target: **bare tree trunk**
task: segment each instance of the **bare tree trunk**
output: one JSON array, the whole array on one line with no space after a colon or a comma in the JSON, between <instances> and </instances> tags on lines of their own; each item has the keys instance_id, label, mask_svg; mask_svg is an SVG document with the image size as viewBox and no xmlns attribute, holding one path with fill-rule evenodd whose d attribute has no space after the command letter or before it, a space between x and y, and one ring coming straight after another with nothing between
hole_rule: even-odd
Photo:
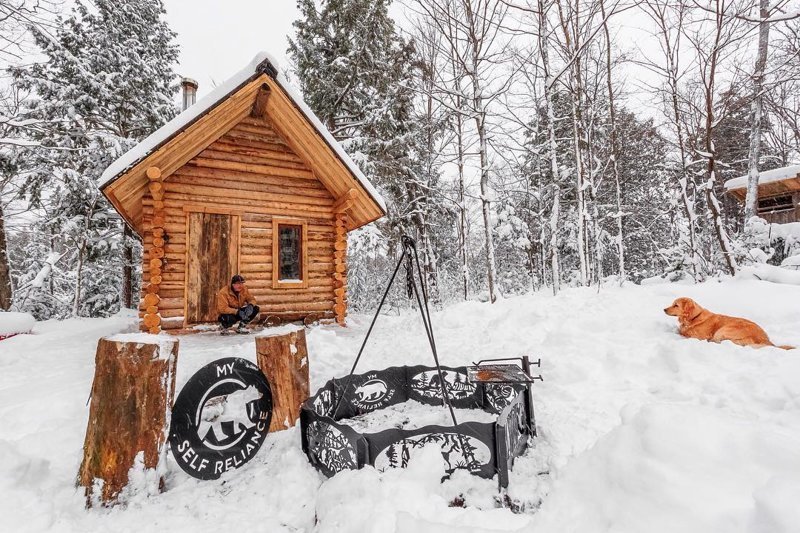
<instances>
[{"instance_id":1,"label":"bare tree trunk","mask_svg":"<svg viewBox=\"0 0 800 533\"><path fill-rule=\"evenodd\" d=\"M558 249L558 238L557 240L560 199L560 190L557 184L554 184L553 203L551 210L549 225L550 237L550 256L553 291L554 295L557 295L560 288L560 275Z\"/></svg>"},{"instance_id":2,"label":"bare tree trunk","mask_svg":"<svg viewBox=\"0 0 800 533\"><path fill-rule=\"evenodd\" d=\"M560 21L571 65L571 75L573 83L571 90L571 95L573 122L573 139L575 159L578 237L577 235L577 249L579 258L580 276L581 285L586 286L589 280L587 240L587 226L585 192L585 172L582 152L583 148L582 107L581 95L583 91L581 73L580 48L577 35L579 16L579 2L574 5L574 11L569 14L569 18L565 17L562 6L561 0L557 0ZM573 39L570 23L575 29L575 34Z\"/></svg>"},{"instance_id":3,"label":"bare tree trunk","mask_svg":"<svg viewBox=\"0 0 800 533\"><path fill-rule=\"evenodd\" d=\"M88 241L89 226L91 225L91 221L98 198L95 196L88 210L86 217L86 225L84 233L80 241L80 244L78 250L78 261L76 273L76 284L73 303L72 314L74 316L78 316L79 311L82 286L82 275L85 258L85 254Z\"/></svg>"},{"instance_id":4,"label":"bare tree trunk","mask_svg":"<svg viewBox=\"0 0 800 533\"><path fill-rule=\"evenodd\" d=\"M769 36L770 24L768 20L769 16L769 0L760 0L760 15L758 47L758 54L753 77L754 91L752 106L748 169L748 183L745 204L745 224L757 214L760 146L761 136L761 127L764 99L763 95L765 70L769 43Z\"/></svg>"},{"instance_id":5,"label":"bare tree trunk","mask_svg":"<svg viewBox=\"0 0 800 533\"><path fill-rule=\"evenodd\" d=\"M550 248L549 253L551 266L552 286L553 294L557 295L560 289L560 274L558 266L558 250L557 241L560 192L558 185L559 173L557 154L557 143L555 131L555 115L553 99L553 86L554 80L550 69L547 21L547 11L543 0L538 0L538 20L539 48L544 74L544 91L548 121L548 152L554 189L554 196L549 223L550 239Z\"/></svg>"},{"instance_id":6,"label":"bare tree trunk","mask_svg":"<svg viewBox=\"0 0 800 533\"><path fill-rule=\"evenodd\" d=\"M612 170L614 177L617 213L616 215L617 225L618 267L621 286L626 279L623 226L620 176L618 167L619 149L616 126L616 114L612 78L611 40L605 11L604 0L600 0L600 7L606 41L606 75L609 105L611 147L612 155Z\"/></svg>"},{"instance_id":7,"label":"bare tree trunk","mask_svg":"<svg viewBox=\"0 0 800 533\"><path fill-rule=\"evenodd\" d=\"M467 221L465 191L464 160L464 153L462 123L462 118L460 114L457 117L457 143L458 159L457 161L459 181L459 208L460 230L460 246L462 265L463 297L467 301L469 290L468 246Z\"/></svg>"},{"instance_id":8,"label":"bare tree trunk","mask_svg":"<svg viewBox=\"0 0 800 533\"><path fill-rule=\"evenodd\" d=\"M704 80L705 96L705 113L706 117L704 136L704 149L708 157L707 170L707 182L705 186L706 198L712 215L712 219L716 234L729 274L735 275L737 268L730 240L721 217L721 209L714 190L716 179L716 151L713 140L713 129L715 121L714 110L714 92L720 49L721 36L725 19L724 13L720 9L720 1L717 0L716 5L715 20L716 24L715 33L715 38L709 57L707 76Z\"/></svg>"},{"instance_id":9,"label":"bare tree trunk","mask_svg":"<svg viewBox=\"0 0 800 533\"><path fill-rule=\"evenodd\" d=\"M455 121L456 149L458 176L459 237L459 244L461 259L461 272L464 300L468 300L469 294L469 286L468 225L466 201L466 188L464 168L466 159L464 133L464 108L465 98L462 91L462 84L465 74L464 64L458 48L458 25L451 13L451 3L447 4L443 10L446 30L446 36L449 44L448 57L452 73L454 87L452 91L455 95L454 103L455 111L454 115Z\"/></svg>"},{"instance_id":10,"label":"bare tree trunk","mask_svg":"<svg viewBox=\"0 0 800 533\"><path fill-rule=\"evenodd\" d=\"M463 2L467 19L467 37L470 48L470 57L471 61L469 74L472 85L472 98L473 110L479 141L480 175L480 185L482 212L484 224L489 301L493 304L496 300L496 270L495 255L491 223L491 204L489 186L489 166L488 147L486 127L486 110L479 70L481 47L485 44L484 40L486 36L478 33L477 23L489 25L490 21L480 19L481 14L473 12L472 2L468 0Z\"/></svg>"},{"instance_id":11,"label":"bare tree trunk","mask_svg":"<svg viewBox=\"0 0 800 533\"><path fill-rule=\"evenodd\" d=\"M688 185L693 180L687 170L687 149L682 125L678 86L679 75L680 41L686 6L681 3L676 6L678 19L670 22L667 17L667 11L670 7L656 0L647 2L643 4L650 16L657 25L666 64L664 71L669 92L669 100L675 131L678 151L681 165L679 182L681 203L687 222L688 249L691 272L694 280L698 282L702 279L701 273L698 269L700 256L697 243L696 228L697 217L694 200L690 196ZM673 30L675 34L675 41L671 39L670 34Z\"/></svg>"},{"instance_id":12,"label":"bare tree trunk","mask_svg":"<svg viewBox=\"0 0 800 533\"><path fill-rule=\"evenodd\" d=\"M7 246L4 213L2 204L0 202L0 310L9 310L12 302L12 287L10 275L10 271L7 253Z\"/></svg>"},{"instance_id":13,"label":"bare tree trunk","mask_svg":"<svg viewBox=\"0 0 800 533\"><path fill-rule=\"evenodd\" d=\"M82 286L82 273L84 261L84 257L87 237L83 236L78 251L78 262L76 272L76 285L73 299L72 316L77 317L79 311Z\"/></svg>"},{"instance_id":14,"label":"bare tree trunk","mask_svg":"<svg viewBox=\"0 0 800 533\"><path fill-rule=\"evenodd\" d=\"M491 208L489 196L489 187L488 148L485 127L485 112L480 112L476 118L476 125L478 132L480 147L481 176L480 181L482 212L484 224L487 266L487 275L489 295L489 299L492 304L496 301L495 285L496 275L496 270L493 239L492 235L491 218ZM479 95L475 100L476 109L482 109L482 103ZM476 80L474 84L476 92L479 91Z\"/></svg>"},{"instance_id":15,"label":"bare tree trunk","mask_svg":"<svg viewBox=\"0 0 800 533\"><path fill-rule=\"evenodd\" d=\"M130 310L133 306L133 250L130 242L133 236L128 224L123 221L123 284L122 291L123 307Z\"/></svg>"}]
</instances>

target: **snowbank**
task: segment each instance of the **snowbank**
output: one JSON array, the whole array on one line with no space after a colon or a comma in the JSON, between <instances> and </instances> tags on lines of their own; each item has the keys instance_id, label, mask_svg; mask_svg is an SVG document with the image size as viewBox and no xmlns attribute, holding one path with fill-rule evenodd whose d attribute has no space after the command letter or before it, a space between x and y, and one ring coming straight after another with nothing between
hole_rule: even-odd
<instances>
[{"instance_id":1,"label":"snowbank","mask_svg":"<svg viewBox=\"0 0 800 533\"><path fill-rule=\"evenodd\" d=\"M737 273L735 277L745 279L756 279L781 284L800 285L800 271L792 270L763 263L742 267Z\"/></svg>"},{"instance_id":2,"label":"snowbank","mask_svg":"<svg viewBox=\"0 0 800 533\"><path fill-rule=\"evenodd\" d=\"M788 257L783 260L781 264L782 267L794 267L800 269L800 255L796 255L794 256Z\"/></svg>"},{"instance_id":3,"label":"snowbank","mask_svg":"<svg viewBox=\"0 0 800 533\"><path fill-rule=\"evenodd\" d=\"M552 495L545 501L537 518L536 530L556 530L560 524L570 524L569 531L590 532L601 530L659 533L692 532L768 531L774 533L796 531L800 524L800 507L781 505L786 497L800 496L800 437L787 428L754 424L752 417L721 413L717 407L677 402L653 404L622 410L622 423L567 466L554 484Z\"/></svg>"},{"instance_id":4,"label":"snowbank","mask_svg":"<svg viewBox=\"0 0 800 533\"><path fill-rule=\"evenodd\" d=\"M35 325L36 321L34 317L28 313L0 311L0 337L8 336L23 333L30 333Z\"/></svg>"},{"instance_id":5,"label":"snowbank","mask_svg":"<svg viewBox=\"0 0 800 533\"><path fill-rule=\"evenodd\" d=\"M135 316L37 323L34 336L16 336L0 343L0 412L4 430L0 435L0 509L4 530L16 532L73 532L140 531L145 523L173 533L216 531L445 532L535 531L541 533L613 531L619 533L797 532L800 514L800 352L710 343L679 337L675 318L664 315L663 309L678 296L690 296L712 311L756 320L776 344L800 345L800 286L737 279L693 285L662 284L644 287L565 289L557 297L544 293L506 299L495 304L466 302L432 313L441 364L453 366L484 358L526 354L542 358L544 380L533 388L539 434L533 447L515 463L507 493L512 509L498 506L497 482L459 473L442 484L440 451L426 449L412 460L409 469L380 473L370 467L325 479L311 467L302 452L297 428L269 435L252 462L212 483L194 480L169 461L165 493L149 497L143 491L129 494L127 506L86 511L74 481L81 458L97 338L134 328ZM428 343L417 313L380 316L357 371L407 364L432 364ZM333 376L347 375L372 316L353 315L347 328L321 324L307 329L312 392ZM195 371L213 359L236 356L255 361L254 336L222 337L213 332L181 336L176 383L178 391Z\"/></svg>"}]
</instances>

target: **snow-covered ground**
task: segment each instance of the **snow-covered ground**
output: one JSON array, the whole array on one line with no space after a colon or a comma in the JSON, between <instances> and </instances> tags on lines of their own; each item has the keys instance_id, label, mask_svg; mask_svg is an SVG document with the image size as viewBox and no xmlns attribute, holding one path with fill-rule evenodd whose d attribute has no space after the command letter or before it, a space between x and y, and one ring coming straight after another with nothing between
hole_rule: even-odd
<instances>
[{"instance_id":1,"label":"snow-covered ground","mask_svg":"<svg viewBox=\"0 0 800 533\"><path fill-rule=\"evenodd\" d=\"M140 532L145 531L193 532L243 531L442 532L514 531L557 532L798 532L800 524L800 350L756 349L684 339L676 334L676 321L661 311L677 296L689 296L713 311L750 318L762 325L775 343L800 345L800 287L746 279L703 284L566 290L557 297L541 294L503 300L494 305L469 301L434 313L433 322L443 365L460 365L482 358L527 354L542 358L545 381L534 386L540 438L515 467L508 492L509 507L497 507L497 483L460 473L442 484L439 452L426 450L406 470L345 472L326 481L305 461L296 428L269 436L254 461L216 481L195 481L171 463L165 493L153 498L141 493L127 494L127 506L87 511L74 483L81 457L97 338L130 329L133 317L39 323L32 334L0 340L0 531ZM358 370L401 364L429 364L431 359L418 315L381 316ZM347 329L323 325L308 330L312 389L347 371L369 322L368 316L353 316ZM233 355L255 360L253 336L222 337L204 333L180 338L178 388L207 361ZM449 506L463 500L465 507Z\"/></svg>"}]
</instances>

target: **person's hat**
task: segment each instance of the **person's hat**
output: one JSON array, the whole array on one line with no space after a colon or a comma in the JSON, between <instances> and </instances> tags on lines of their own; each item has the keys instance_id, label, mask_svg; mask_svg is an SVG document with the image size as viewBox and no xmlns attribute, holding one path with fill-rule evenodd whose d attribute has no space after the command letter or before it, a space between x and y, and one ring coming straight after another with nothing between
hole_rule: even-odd
<instances>
[{"instance_id":1,"label":"person's hat","mask_svg":"<svg viewBox=\"0 0 800 533\"><path fill-rule=\"evenodd\" d=\"M238 274L237 274L232 277L231 281L231 285L235 284L236 283L244 283L246 279L242 276Z\"/></svg>"}]
</instances>

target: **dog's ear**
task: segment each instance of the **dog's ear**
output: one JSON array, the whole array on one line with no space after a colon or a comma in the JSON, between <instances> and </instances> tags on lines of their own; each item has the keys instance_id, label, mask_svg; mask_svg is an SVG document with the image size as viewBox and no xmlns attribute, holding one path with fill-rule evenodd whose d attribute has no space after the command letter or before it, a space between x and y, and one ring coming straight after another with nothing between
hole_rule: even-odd
<instances>
[{"instance_id":1,"label":"dog's ear","mask_svg":"<svg viewBox=\"0 0 800 533\"><path fill-rule=\"evenodd\" d=\"M690 298L680 298L680 305L682 312L682 318L687 321L695 317L700 311L700 307L695 301Z\"/></svg>"}]
</instances>

